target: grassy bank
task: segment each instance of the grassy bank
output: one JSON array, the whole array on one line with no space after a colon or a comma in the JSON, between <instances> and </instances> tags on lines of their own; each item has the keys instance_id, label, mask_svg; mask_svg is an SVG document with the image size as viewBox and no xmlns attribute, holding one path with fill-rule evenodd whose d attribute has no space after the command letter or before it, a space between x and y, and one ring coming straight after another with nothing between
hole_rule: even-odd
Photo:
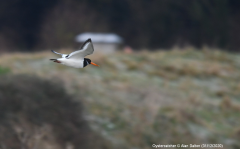
<instances>
[{"instance_id":1,"label":"grassy bank","mask_svg":"<svg viewBox=\"0 0 240 149\"><path fill-rule=\"evenodd\" d=\"M223 52L216 50L212 51L205 49L200 51L189 48L185 50L177 50L150 52L145 51L129 54L125 54L120 52L107 56L96 54L90 57L92 61L100 65L100 67L88 66L83 69L75 69L51 62L48 59L58 57L50 52L34 53L25 53L5 54L1 56L0 61L1 66L10 70L10 73L17 74L34 74L44 78L54 79L58 79L75 98L79 100L78 96L86 97L82 101L85 107L85 118L91 125L92 129L99 133L117 148L136 148L146 149L151 148L152 144L175 144L182 143L186 144L215 143L221 143L226 148L240 147L239 141L240 137L240 55Z\"/></svg>"}]
</instances>

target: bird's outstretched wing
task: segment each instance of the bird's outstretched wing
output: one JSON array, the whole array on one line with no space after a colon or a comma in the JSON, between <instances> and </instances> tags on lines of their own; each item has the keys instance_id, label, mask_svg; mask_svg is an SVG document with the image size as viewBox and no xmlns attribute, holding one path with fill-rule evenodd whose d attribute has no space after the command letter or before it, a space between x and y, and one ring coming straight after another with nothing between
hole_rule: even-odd
<instances>
[{"instance_id":1,"label":"bird's outstretched wing","mask_svg":"<svg viewBox=\"0 0 240 149\"><path fill-rule=\"evenodd\" d=\"M53 50L51 50L53 53L58 54L62 56L62 58L65 58L69 55L65 54L62 54L57 52Z\"/></svg>"},{"instance_id":2,"label":"bird's outstretched wing","mask_svg":"<svg viewBox=\"0 0 240 149\"><path fill-rule=\"evenodd\" d=\"M82 59L86 56L92 54L94 51L93 45L91 40L90 38L84 42L80 49L80 50L75 51L71 53L67 56L67 58L72 59Z\"/></svg>"}]
</instances>

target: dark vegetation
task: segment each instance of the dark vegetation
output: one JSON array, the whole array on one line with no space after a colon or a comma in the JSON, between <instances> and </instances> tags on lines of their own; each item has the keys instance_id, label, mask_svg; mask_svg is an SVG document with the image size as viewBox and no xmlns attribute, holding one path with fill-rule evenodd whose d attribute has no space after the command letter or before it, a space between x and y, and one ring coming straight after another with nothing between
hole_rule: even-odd
<instances>
[{"instance_id":1,"label":"dark vegetation","mask_svg":"<svg viewBox=\"0 0 240 149\"><path fill-rule=\"evenodd\" d=\"M31 76L19 75L15 76L12 75L8 76L1 76L0 81L0 148L5 149L30 149L51 148L64 149L73 146L77 148L107 148L103 143L102 139L94 134L90 129L82 116L82 108L79 102L74 102L72 97L66 93L60 83L56 83Z\"/></svg>"},{"instance_id":2,"label":"dark vegetation","mask_svg":"<svg viewBox=\"0 0 240 149\"><path fill-rule=\"evenodd\" d=\"M240 1L236 0L183 0L179 1L175 0L141 0L137 1L125 0L118 1L112 0L55 0L50 1L44 0L40 1L20 0L0 1L0 46L1 50L10 49L17 49L28 50L49 48L72 47L74 42L74 37L78 34L86 31L109 32L113 32L117 33L123 37L127 44L135 48L142 48L146 47L155 48L168 48L177 44L181 46L190 44L200 48L203 45L228 49L238 50L240 35L240 23L239 19L240 11Z\"/></svg>"}]
</instances>

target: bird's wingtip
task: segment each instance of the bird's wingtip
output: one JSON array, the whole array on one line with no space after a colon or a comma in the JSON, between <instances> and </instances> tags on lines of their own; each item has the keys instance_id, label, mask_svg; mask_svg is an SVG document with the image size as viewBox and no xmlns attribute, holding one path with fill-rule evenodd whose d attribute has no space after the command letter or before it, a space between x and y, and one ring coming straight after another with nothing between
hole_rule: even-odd
<instances>
[{"instance_id":1,"label":"bird's wingtip","mask_svg":"<svg viewBox=\"0 0 240 149\"><path fill-rule=\"evenodd\" d=\"M87 42L92 42L91 38L88 38Z\"/></svg>"}]
</instances>

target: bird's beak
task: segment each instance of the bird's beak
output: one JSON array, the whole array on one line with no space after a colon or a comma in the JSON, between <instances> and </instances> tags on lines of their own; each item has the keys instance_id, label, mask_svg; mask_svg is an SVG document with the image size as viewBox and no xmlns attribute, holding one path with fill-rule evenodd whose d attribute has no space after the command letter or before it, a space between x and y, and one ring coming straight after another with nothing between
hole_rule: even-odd
<instances>
[{"instance_id":1,"label":"bird's beak","mask_svg":"<svg viewBox=\"0 0 240 149\"><path fill-rule=\"evenodd\" d=\"M100 66L96 64L92 62L91 62L91 64L99 67Z\"/></svg>"}]
</instances>

